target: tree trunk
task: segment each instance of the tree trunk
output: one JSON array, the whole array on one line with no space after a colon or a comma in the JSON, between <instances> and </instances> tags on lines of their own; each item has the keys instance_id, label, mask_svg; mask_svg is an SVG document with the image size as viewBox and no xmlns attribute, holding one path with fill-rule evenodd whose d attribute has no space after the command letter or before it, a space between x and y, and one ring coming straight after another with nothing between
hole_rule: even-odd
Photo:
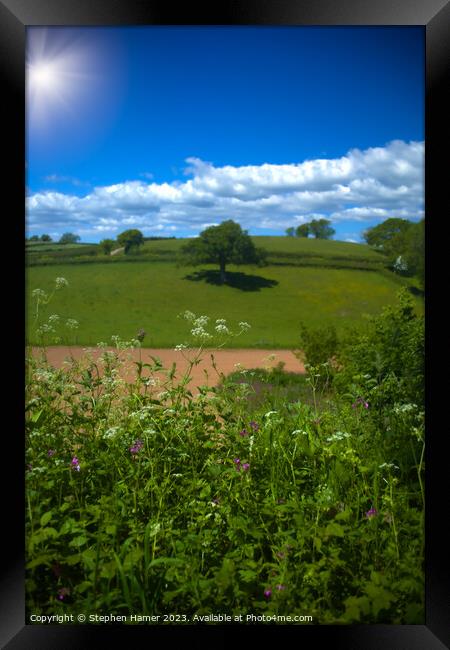
<instances>
[{"instance_id":1,"label":"tree trunk","mask_svg":"<svg viewBox=\"0 0 450 650\"><path fill-rule=\"evenodd\" d=\"M220 261L220 283L222 284L226 283L225 263L224 261Z\"/></svg>"}]
</instances>

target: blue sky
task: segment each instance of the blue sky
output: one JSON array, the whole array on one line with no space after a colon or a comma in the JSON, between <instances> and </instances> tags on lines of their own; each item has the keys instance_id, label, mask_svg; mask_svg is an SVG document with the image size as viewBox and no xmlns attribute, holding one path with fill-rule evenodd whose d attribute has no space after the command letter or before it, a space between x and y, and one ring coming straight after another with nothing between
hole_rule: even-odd
<instances>
[{"instance_id":1,"label":"blue sky","mask_svg":"<svg viewBox=\"0 0 450 650\"><path fill-rule=\"evenodd\" d=\"M284 235L285 229L319 217L329 218L336 231L335 239L360 241L363 230L393 216L417 220L424 216L424 32L422 27L187 27L148 26L123 28L27 28L27 235L48 233L55 239L67 231L78 233L83 241L95 242L133 227L147 235L192 237L208 226L232 218L251 234Z\"/></svg>"}]
</instances>

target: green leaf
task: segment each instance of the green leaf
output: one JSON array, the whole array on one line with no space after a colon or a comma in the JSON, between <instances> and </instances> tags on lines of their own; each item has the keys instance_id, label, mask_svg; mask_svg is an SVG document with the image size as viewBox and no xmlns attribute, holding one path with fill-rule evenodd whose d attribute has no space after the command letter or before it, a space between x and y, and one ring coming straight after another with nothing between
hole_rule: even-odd
<instances>
[{"instance_id":1,"label":"green leaf","mask_svg":"<svg viewBox=\"0 0 450 650\"><path fill-rule=\"evenodd\" d=\"M45 527L47 523L51 520L52 516L52 512L50 511L43 514L40 519L40 525L43 527Z\"/></svg>"},{"instance_id":2,"label":"green leaf","mask_svg":"<svg viewBox=\"0 0 450 650\"><path fill-rule=\"evenodd\" d=\"M335 522L330 522L327 526L325 530L325 534L331 536L345 537L344 536L344 528L339 524Z\"/></svg>"},{"instance_id":3,"label":"green leaf","mask_svg":"<svg viewBox=\"0 0 450 650\"><path fill-rule=\"evenodd\" d=\"M85 535L80 535L76 537L69 543L69 546L74 547L79 547L87 543L88 539Z\"/></svg>"}]
</instances>

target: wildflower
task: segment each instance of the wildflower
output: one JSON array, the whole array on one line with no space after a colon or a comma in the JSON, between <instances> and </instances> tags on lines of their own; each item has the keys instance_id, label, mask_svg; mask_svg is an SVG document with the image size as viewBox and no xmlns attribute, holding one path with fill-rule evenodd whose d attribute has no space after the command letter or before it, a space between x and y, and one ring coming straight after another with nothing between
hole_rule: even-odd
<instances>
[{"instance_id":1,"label":"wildflower","mask_svg":"<svg viewBox=\"0 0 450 650\"><path fill-rule=\"evenodd\" d=\"M369 405L367 401L366 401L362 398L357 398L357 400L352 404L352 408L354 409L359 405L363 405L365 409L369 408Z\"/></svg>"},{"instance_id":2,"label":"wildflower","mask_svg":"<svg viewBox=\"0 0 450 650\"><path fill-rule=\"evenodd\" d=\"M283 559L285 558L285 553L281 551L278 551L276 554L278 558Z\"/></svg>"},{"instance_id":3,"label":"wildflower","mask_svg":"<svg viewBox=\"0 0 450 650\"><path fill-rule=\"evenodd\" d=\"M204 339L205 340L211 338L210 334L204 330L203 326L195 326L191 331L192 336L196 338Z\"/></svg>"},{"instance_id":4,"label":"wildflower","mask_svg":"<svg viewBox=\"0 0 450 650\"><path fill-rule=\"evenodd\" d=\"M279 498L277 501L277 505L278 504L280 505L285 503L285 500L283 498Z\"/></svg>"},{"instance_id":5,"label":"wildflower","mask_svg":"<svg viewBox=\"0 0 450 650\"><path fill-rule=\"evenodd\" d=\"M137 454L143 447L143 442L140 440L136 440L136 441L133 446L130 447L129 450L132 455Z\"/></svg>"},{"instance_id":6,"label":"wildflower","mask_svg":"<svg viewBox=\"0 0 450 650\"><path fill-rule=\"evenodd\" d=\"M183 344L179 344L173 349L176 351L181 351L187 349L187 345Z\"/></svg>"},{"instance_id":7,"label":"wildflower","mask_svg":"<svg viewBox=\"0 0 450 650\"><path fill-rule=\"evenodd\" d=\"M281 584L278 584L276 587L276 588L278 591L282 591L285 590L285 586Z\"/></svg>"},{"instance_id":8,"label":"wildflower","mask_svg":"<svg viewBox=\"0 0 450 650\"><path fill-rule=\"evenodd\" d=\"M70 595L70 589L66 587L62 587L64 588L60 588L57 593L57 599L61 601L63 601L65 597Z\"/></svg>"},{"instance_id":9,"label":"wildflower","mask_svg":"<svg viewBox=\"0 0 450 650\"><path fill-rule=\"evenodd\" d=\"M66 327L70 329L77 329L79 325L78 321L74 320L76 319L69 318L66 322Z\"/></svg>"},{"instance_id":10,"label":"wildflower","mask_svg":"<svg viewBox=\"0 0 450 650\"><path fill-rule=\"evenodd\" d=\"M264 595L266 598L270 598L270 597L272 593L271 589L267 589L264 591Z\"/></svg>"},{"instance_id":11,"label":"wildflower","mask_svg":"<svg viewBox=\"0 0 450 650\"><path fill-rule=\"evenodd\" d=\"M240 431L239 435L242 437L248 436L248 432L244 429L241 431Z\"/></svg>"},{"instance_id":12,"label":"wildflower","mask_svg":"<svg viewBox=\"0 0 450 650\"><path fill-rule=\"evenodd\" d=\"M32 292L32 296L39 300L46 301L48 297L48 295L43 290L38 288L39 289L34 289Z\"/></svg>"},{"instance_id":13,"label":"wildflower","mask_svg":"<svg viewBox=\"0 0 450 650\"><path fill-rule=\"evenodd\" d=\"M240 460L239 458L235 458L233 461L234 463L238 465L240 464Z\"/></svg>"},{"instance_id":14,"label":"wildflower","mask_svg":"<svg viewBox=\"0 0 450 650\"><path fill-rule=\"evenodd\" d=\"M136 336L136 339L140 342L142 342L146 335L146 334L145 330L141 328L138 332Z\"/></svg>"},{"instance_id":15,"label":"wildflower","mask_svg":"<svg viewBox=\"0 0 450 650\"><path fill-rule=\"evenodd\" d=\"M365 513L367 518L370 518L375 516L379 513L378 512L374 507L372 507Z\"/></svg>"},{"instance_id":16,"label":"wildflower","mask_svg":"<svg viewBox=\"0 0 450 650\"><path fill-rule=\"evenodd\" d=\"M219 505L220 502L218 498L214 498L212 501L212 504L215 505Z\"/></svg>"},{"instance_id":17,"label":"wildflower","mask_svg":"<svg viewBox=\"0 0 450 650\"><path fill-rule=\"evenodd\" d=\"M56 287L57 291L58 290L69 285L68 281L65 278L61 277L57 277L55 281Z\"/></svg>"},{"instance_id":18,"label":"wildflower","mask_svg":"<svg viewBox=\"0 0 450 650\"><path fill-rule=\"evenodd\" d=\"M75 455L72 459L71 464L72 468L77 471L80 471L80 467L78 458Z\"/></svg>"},{"instance_id":19,"label":"wildflower","mask_svg":"<svg viewBox=\"0 0 450 650\"><path fill-rule=\"evenodd\" d=\"M250 427L255 431L259 429L259 426L255 421L251 421L249 424Z\"/></svg>"},{"instance_id":20,"label":"wildflower","mask_svg":"<svg viewBox=\"0 0 450 650\"><path fill-rule=\"evenodd\" d=\"M242 464L242 468L245 472L246 471L250 468L250 464L249 463L246 463Z\"/></svg>"},{"instance_id":21,"label":"wildflower","mask_svg":"<svg viewBox=\"0 0 450 650\"><path fill-rule=\"evenodd\" d=\"M55 450L49 449L47 453L48 457L53 457L51 456L55 455L56 451Z\"/></svg>"},{"instance_id":22,"label":"wildflower","mask_svg":"<svg viewBox=\"0 0 450 650\"><path fill-rule=\"evenodd\" d=\"M49 323L53 324L53 323L57 324L58 323L60 319L59 315L55 314L51 314L53 315L49 316L48 321Z\"/></svg>"},{"instance_id":23,"label":"wildflower","mask_svg":"<svg viewBox=\"0 0 450 650\"><path fill-rule=\"evenodd\" d=\"M220 323L215 326L216 333L217 332L221 334L229 334L230 332L227 326L223 324Z\"/></svg>"},{"instance_id":24,"label":"wildflower","mask_svg":"<svg viewBox=\"0 0 450 650\"><path fill-rule=\"evenodd\" d=\"M246 322L239 322L239 325L240 329L245 331L246 330L250 329L252 327Z\"/></svg>"}]
</instances>

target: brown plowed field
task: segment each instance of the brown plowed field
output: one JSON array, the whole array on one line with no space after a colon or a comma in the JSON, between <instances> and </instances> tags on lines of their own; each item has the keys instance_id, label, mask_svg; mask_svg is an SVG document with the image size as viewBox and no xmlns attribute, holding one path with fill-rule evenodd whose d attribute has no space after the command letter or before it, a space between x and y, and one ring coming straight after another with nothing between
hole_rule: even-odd
<instances>
[{"instance_id":1,"label":"brown plowed field","mask_svg":"<svg viewBox=\"0 0 450 650\"><path fill-rule=\"evenodd\" d=\"M198 365L193 367L191 387L207 384L211 386L218 383L219 378L211 363L211 352L213 352L218 371L226 375L238 369L235 364L241 364L242 368L248 369L255 368L273 368L280 362L284 362L284 370L291 372L305 373L304 366L290 350L230 349L224 349L213 351L203 350L202 360ZM181 353L170 349L138 349L131 351L127 350L122 353L124 359L131 357L124 367L123 379L131 381L136 377L136 366L133 365L133 361L138 361L140 357L143 363L152 363L151 356L159 357L165 369L170 369L173 362L177 364L176 378L181 378L186 370L188 363ZM76 359L81 358L87 349L92 352L92 356L97 359L102 352L96 348L68 347L47 347L47 357L50 363L57 367L61 367L66 358L72 356ZM206 383L205 369L210 379ZM33 352L37 354L38 350L34 349Z\"/></svg>"}]
</instances>

